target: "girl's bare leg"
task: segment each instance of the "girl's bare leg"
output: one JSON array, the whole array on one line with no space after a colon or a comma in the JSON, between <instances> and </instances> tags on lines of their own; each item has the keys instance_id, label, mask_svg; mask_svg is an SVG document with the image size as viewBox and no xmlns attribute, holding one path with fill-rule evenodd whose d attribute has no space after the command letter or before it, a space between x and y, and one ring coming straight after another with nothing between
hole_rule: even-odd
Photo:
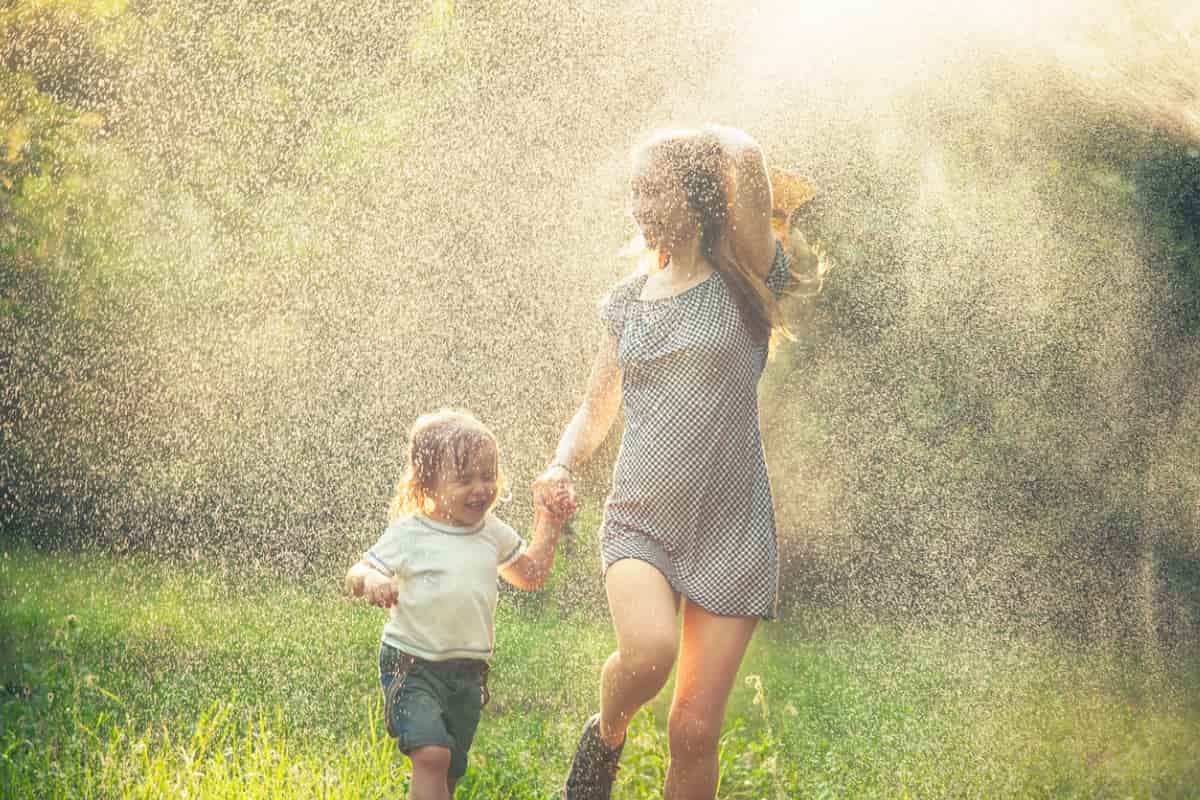
<instances>
[{"instance_id":1,"label":"girl's bare leg","mask_svg":"<svg viewBox=\"0 0 1200 800\"><path fill-rule=\"evenodd\" d=\"M618 647L604 664L601 682L601 711L600 734L607 745L615 749L622 742L633 715L660 691L667 681L678 650L676 624L678 598L661 572L647 563L634 559L623 559L611 565L606 572L606 586Z\"/></svg>"},{"instance_id":2,"label":"girl's bare leg","mask_svg":"<svg viewBox=\"0 0 1200 800\"><path fill-rule=\"evenodd\" d=\"M686 604L677 678L668 725L670 758L663 800L710 800L715 797L718 783L718 743L727 703L738 669L757 623L758 617L729 617L716 615L692 604Z\"/></svg>"}]
</instances>

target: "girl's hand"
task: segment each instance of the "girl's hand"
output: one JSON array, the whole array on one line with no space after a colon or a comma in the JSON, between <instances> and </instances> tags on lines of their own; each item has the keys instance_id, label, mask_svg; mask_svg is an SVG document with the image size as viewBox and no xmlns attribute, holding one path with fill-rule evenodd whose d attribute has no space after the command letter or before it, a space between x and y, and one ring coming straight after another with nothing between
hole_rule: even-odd
<instances>
[{"instance_id":1,"label":"girl's hand","mask_svg":"<svg viewBox=\"0 0 1200 800\"><path fill-rule=\"evenodd\" d=\"M548 500L540 499L535 496L535 509L549 515L558 523L565 523L577 510L577 504L566 489L560 489Z\"/></svg>"},{"instance_id":2,"label":"girl's hand","mask_svg":"<svg viewBox=\"0 0 1200 800\"><path fill-rule=\"evenodd\" d=\"M387 609L394 605L398 598L398 592L391 579L381 573L371 572L364 577L363 586L363 597L371 604L380 608Z\"/></svg>"}]
</instances>

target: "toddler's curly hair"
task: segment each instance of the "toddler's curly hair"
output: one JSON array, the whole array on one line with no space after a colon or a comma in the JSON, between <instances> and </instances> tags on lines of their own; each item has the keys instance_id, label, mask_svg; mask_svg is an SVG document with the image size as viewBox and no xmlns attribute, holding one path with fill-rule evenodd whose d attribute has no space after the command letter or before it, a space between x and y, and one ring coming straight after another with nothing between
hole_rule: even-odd
<instances>
[{"instance_id":1,"label":"toddler's curly hair","mask_svg":"<svg viewBox=\"0 0 1200 800\"><path fill-rule=\"evenodd\" d=\"M393 519L408 513L428 512L432 503L436 502L433 491L438 475L444 471L463 473L476 458L491 459L497 466L498 497L504 494L504 479L499 470L499 447L496 437L478 418L468 412L451 409L441 409L435 412L419 416L409 432L406 467L397 485L389 509L389 517Z\"/></svg>"}]
</instances>

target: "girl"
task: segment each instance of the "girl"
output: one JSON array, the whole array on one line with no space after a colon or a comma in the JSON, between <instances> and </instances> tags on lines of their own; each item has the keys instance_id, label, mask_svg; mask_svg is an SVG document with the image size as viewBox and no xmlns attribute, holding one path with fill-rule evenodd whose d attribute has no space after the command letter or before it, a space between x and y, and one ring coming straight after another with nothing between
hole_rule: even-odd
<instances>
[{"instance_id":1,"label":"girl","mask_svg":"<svg viewBox=\"0 0 1200 800\"><path fill-rule=\"evenodd\" d=\"M515 587L533 592L541 588L553 564L557 542L565 519L574 512L574 503L564 494L539 493L532 545L490 512L503 484L499 468L499 449L494 435L472 414L444 410L418 418L410 433L407 466L396 489L391 522L377 543L346 573L346 593L391 611L383 630L379 662L388 731L412 762L411 795L412 800L448 800L467 767L467 756L487 694L487 672L494 641L494 613L497 600L497 572Z\"/></svg>"},{"instance_id":2,"label":"girl","mask_svg":"<svg viewBox=\"0 0 1200 800\"><path fill-rule=\"evenodd\" d=\"M602 669L599 712L586 723L565 785L566 800L606 800L610 794L627 728L634 714L660 691L677 661L678 675L668 723L671 759L664 790L666 800L714 798L718 779L718 742L728 696L757 621L775 615L778 569L775 522L759 427L756 390L773 332L786 332L777 300L793 277L790 257L772 231L772 187L760 148L750 137L730 128L660 132L635 150L629 207L647 247L657 252L652 269L616 285L601 306L605 326L584 401L562 434L552 465L535 481L535 496L574 495L572 470L592 456L623 408L624 428L601 532L602 561L617 647ZM806 203L812 192L802 191L793 202ZM682 634L677 633L677 618L682 607Z\"/></svg>"}]
</instances>

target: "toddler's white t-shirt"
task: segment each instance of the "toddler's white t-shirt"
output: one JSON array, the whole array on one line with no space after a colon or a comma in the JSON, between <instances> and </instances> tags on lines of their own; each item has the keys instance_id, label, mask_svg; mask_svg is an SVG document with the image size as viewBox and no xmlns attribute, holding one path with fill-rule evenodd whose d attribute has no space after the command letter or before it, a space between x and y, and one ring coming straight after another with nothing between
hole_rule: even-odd
<instances>
[{"instance_id":1,"label":"toddler's white t-shirt","mask_svg":"<svg viewBox=\"0 0 1200 800\"><path fill-rule=\"evenodd\" d=\"M465 528L439 523L419 513L401 517L392 522L363 558L397 583L398 599L383 630L382 641L419 658L436 661L458 658L489 659L494 645L494 616L498 593L497 570L515 561L527 549L527 543L515 530L489 512L475 528Z\"/></svg>"}]
</instances>

